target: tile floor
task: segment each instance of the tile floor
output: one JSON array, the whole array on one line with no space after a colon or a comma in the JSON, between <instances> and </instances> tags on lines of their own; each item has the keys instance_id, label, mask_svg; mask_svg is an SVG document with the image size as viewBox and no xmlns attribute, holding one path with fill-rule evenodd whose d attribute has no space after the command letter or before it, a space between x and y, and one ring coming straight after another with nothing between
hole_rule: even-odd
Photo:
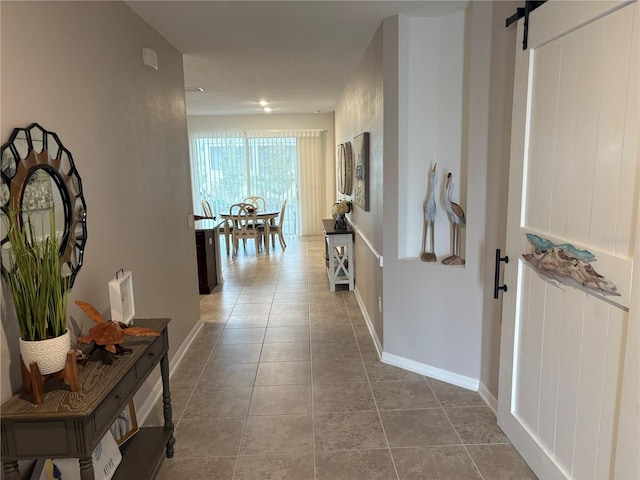
<instances>
[{"instance_id":1,"label":"tile floor","mask_svg":"<svg viewBox=\"0 0 640 480\"><path fill-rule=\"evenodd\" d=\"M157 479L258 480L405 480L420 479L463 480L536 479L498 427L494 416L477 393L380 363L353 291L329 292L323 259L324 247L322 237L290 238L285 253L277 245L269 256L261 254L256 258L251 241L235 260L223 255L225 284L201 298L201 315L205 324L171 379L173 416L176 427L175 457L164 461ZM157 405L145 424L161 424L161 408Z\"/></svg>"}]
</instances>

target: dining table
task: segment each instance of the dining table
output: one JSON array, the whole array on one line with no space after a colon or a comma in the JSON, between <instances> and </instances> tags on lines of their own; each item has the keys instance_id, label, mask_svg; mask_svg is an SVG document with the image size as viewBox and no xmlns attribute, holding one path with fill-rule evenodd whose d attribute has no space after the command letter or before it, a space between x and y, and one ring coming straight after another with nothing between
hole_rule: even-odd
<instances>
[{"instance_id":1,"label":"dining table","mask_svg":"<svg viewBox=\"0 0 640 480\"><path fill-rule=\"evenodd\" d=\"M281 211L270 210L262 211L258 210L256 213L256 220L262 220L264 225L265 243L266 253L268 254L270 250L270 227L272 223L279 215ZM229 239L231 232L230 233L229 223L231 220L231 215L228 213L220 213L219 218L223 220L225 241L226 245L226 252L228 256L230 253L230 243Z\"/></svg>"}]
</instances>

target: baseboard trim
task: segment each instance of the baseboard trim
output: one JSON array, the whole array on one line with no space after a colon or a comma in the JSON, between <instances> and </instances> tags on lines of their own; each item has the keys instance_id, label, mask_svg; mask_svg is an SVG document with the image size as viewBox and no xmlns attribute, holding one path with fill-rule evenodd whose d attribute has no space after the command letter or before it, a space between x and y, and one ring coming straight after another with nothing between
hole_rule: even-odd
<instances>
[{"instance_id":1,"label":"baseboard trim","mask_svg":"<svg viewBox=\"0 0 640 480\"><path fill-rule=\"evenodd\" d=\"M144 422L151 412L153 407L162 394L162 380L160 377L141 406L136 406L136 414L139 424L145 423ZM190 332L176 352L169 364L170 376L171 377L179 365L186 352L204 325L202 321L198 320Z\"/></svg>"},{"instance_id":2,"label":"baseboard trim","mask_svg":"<svg viewBox=\"0 0 640 480\"><path fill-rule=\"evenodd\" d=\"M411 371L417 373L461 387L469 390L478 391L479 385L479 380L468 377L425 364L384 352L382 352L381 362Z\"/></svg>"},{"instance_id":3,"label":"baseboard trim","mask_svg":"<svg viewBox=\"0 0 640 480\"><path fill-rule=\"evenodd\" d=\"M374 343L379 359L383 358L382 357L382 345L376 333L371 320L365 308L364 307L364 303L361 297L357 288L358 287L354 288L354 293L359 306L361 312L364 318L371 337Z\"/></svg>"},{"instance_id":4,"label":"baseboard trim","mask_svg":"<svg viewBox=\"0 0 640 480\"><path fill-rule=\"evenodd\" d=\"M466 389L478 392L481 397L492 411L497 415L497 401L483 383L478 380L405 358L384 352L380 341L376 333L371 320L366 310L361 296L356 285L354 293L360 309L381 362L452 384Z\"/></svg>"},{"instance_id":5,"label":"baseboard trim","mask_svg":"<svg viewBox=\"0 0 640 480\"><path fill-rule=\"evenodd\" d=\"M484 383L480 382L479 385L478 392L481 397L485 402L496 417L497 415L498 403L496 398L492 394L489 390Z\"/></svg>"}]
</instances>

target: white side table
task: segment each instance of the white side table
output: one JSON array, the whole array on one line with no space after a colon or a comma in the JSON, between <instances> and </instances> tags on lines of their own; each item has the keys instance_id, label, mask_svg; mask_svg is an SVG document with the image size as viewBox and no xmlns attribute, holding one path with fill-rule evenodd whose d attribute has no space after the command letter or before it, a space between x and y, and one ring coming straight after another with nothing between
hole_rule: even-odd
<instances>
[{"instance_id":1,"label":"white side table","mask_svg":"<svg viewBox=\"0 0 640 480\"><path fill-rule=\"evenodd\" d=\"M322 219L325 238L325 258L327 261L327 272L330 284L330 291L335 291L335 285L348 284L350 290L354 290L354 272L355 270L353 248L353 231L350 227L340 230L334 229L334 219Z\"/></svg>"}]
</instances>

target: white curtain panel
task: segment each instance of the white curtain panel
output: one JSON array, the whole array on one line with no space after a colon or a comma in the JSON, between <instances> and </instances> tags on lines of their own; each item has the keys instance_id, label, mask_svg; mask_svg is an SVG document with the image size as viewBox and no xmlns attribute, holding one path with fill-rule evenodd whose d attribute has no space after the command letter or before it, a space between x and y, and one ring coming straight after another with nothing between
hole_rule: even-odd
<instances>
[{"instance_id":1,"label":"white curtain panel","mask_svg":"<svg viewBox=\"0 0 640 480\"><path fill-rule=\"evenodd\" d=\"M298 138L299 185L300 193L301 227L301 235L321 235L323 213L326 209L325 200L325 181L324 166L326 138L326 132L322 132L320 136L304 136Z\"/></svg>"}]
</instances>

